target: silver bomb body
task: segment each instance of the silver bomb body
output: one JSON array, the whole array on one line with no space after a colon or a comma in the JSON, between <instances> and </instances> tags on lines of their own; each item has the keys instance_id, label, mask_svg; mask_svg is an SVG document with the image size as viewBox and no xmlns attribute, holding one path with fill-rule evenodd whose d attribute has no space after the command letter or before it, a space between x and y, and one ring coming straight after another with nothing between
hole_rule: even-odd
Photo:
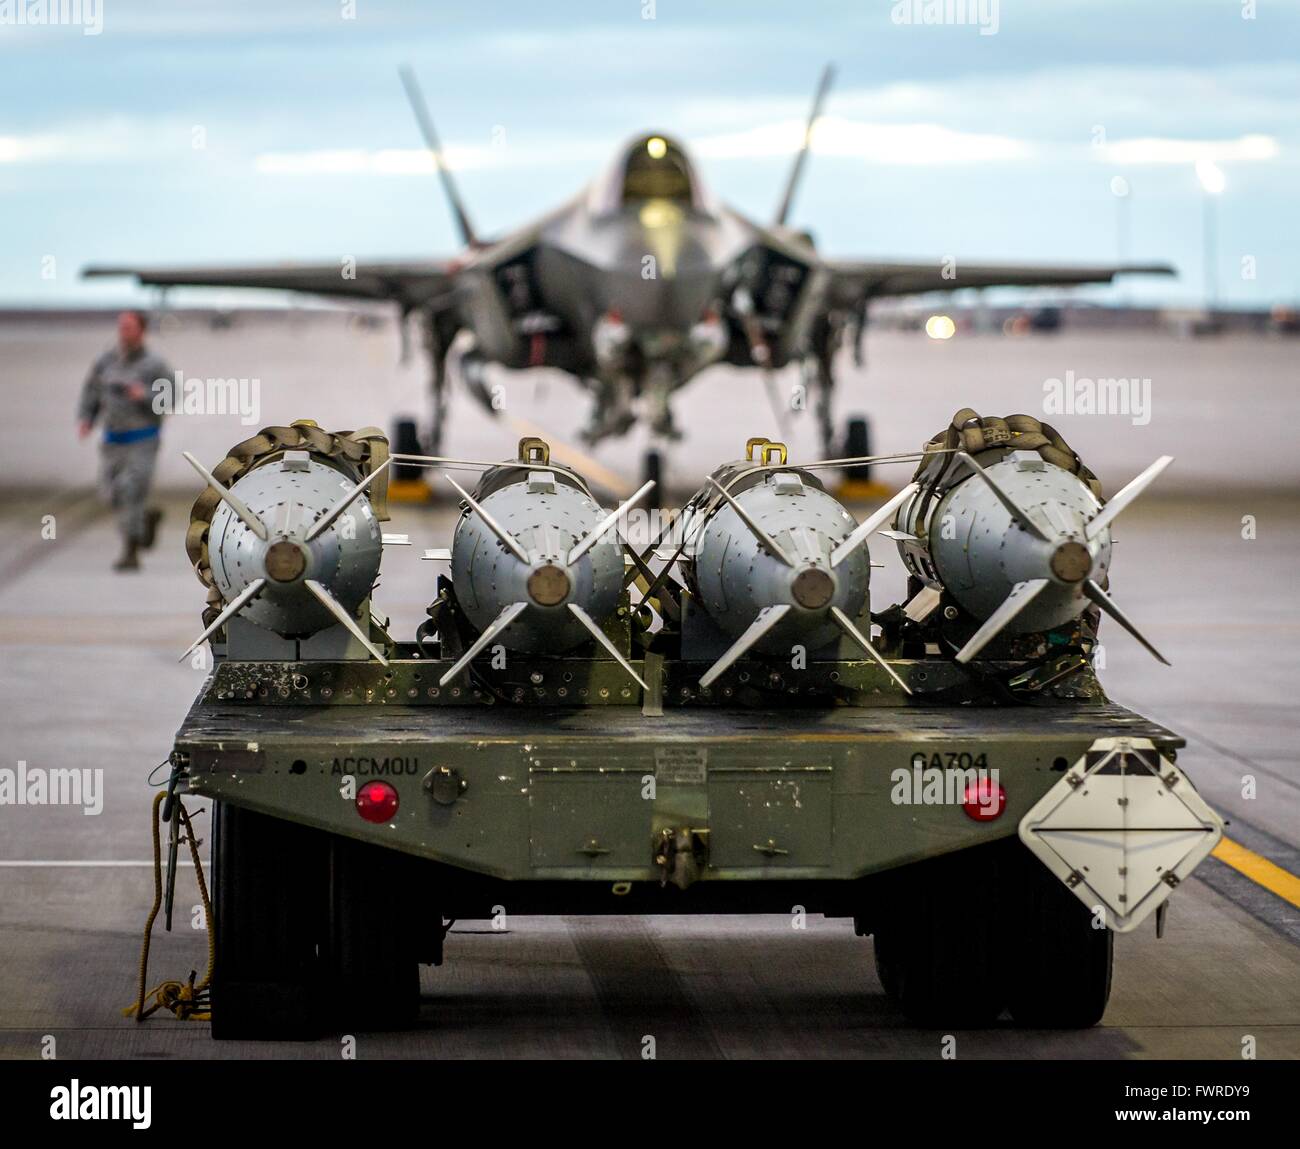
<instances>
[{"instance_id":1,"label":"silver bomb body","mask_svg":"<svg viewBox=\"0 0 1300 1149\"><path fill-rule=\"evenodd\" d=\"M792 468L788 471L767 471L755 480L742 480L730 490L735 501L792 561L788 563L776 555L750 529L731 505L722 501L697 530L690 577L700 605L723 632L737 637L748 629L760 611L773 606L789 606L786 616L753 647L758 652L777 653L798 642L813 650L829 643L842 632L829 612L836 606L853 620L868 606L870 564L867 545L859 546L832 568L831 553L858 525L851 515L809 476Z\"/></svg>"},{"instance_id":2,"label":"silver bomb body","mask_svg":"<svg viewBox=\"0 0 1300 1149\"><path fill-rule=\"evenodd\" d=\"M1087 485L1075 475L1040 458L1036 452L1017 451L983 467L990 477L1040 530L1041 536L1019 523L987 483L961 462L955 463L950 486L926 500L924 489L901 507L895 526L917 537L898 543L906 567L931 587L946 590L959 605L977 619L988 619L1003 603L1017 584L1045 578L1050 583L1003 628L1012 634L1051 630L1080 616L1090 603L1083 590L1088 579L1105 587L1111 552L1110 530L1104 529L1088 539L1084 528L1102 507Z\"/></svg>"},{"instance_id":3,"label":"silver bomb body","mask_svg":"<svg viewBox=\"0 0 1300 1149\"><path fill-rule=\"evenodd\" d=\"M269 538L262 540L222 501L212 514L208 537L209 562L214 584L229 603L257 579L265 579L265 586L243 609L240 616L286 638L306 637L335 624L337 620L304 584L309 579L322 584L349 613L354 615L374 585L381 561L382 533L369 501L363 494L313 540L304 541L311 525L355 486L355 481L338 469L307 456L305 452L291 452L280 459L261 465L237 481L230 489L265 524Z\"/></svg>"},{"instance_id":4,"label":"silver bomb body","mask_svg":"<svg viewBox=\"0 0 1300 1149\"><path fill-rule=\"evenodd\" d=\"M541 468L510 468L487 473L476 494L481 506L528 553L526 562L504 544L475 511L467 509L456 526L451 549L452 580L458 604L473 626L481 632L512 603L528 604L499 639L508 649L530 652L563 652L590 640L590 634L567 607L573 602L598 622L616 610L622 592L623 552L613 529L569 566L568 553L605 517L601 506L562 473Z\"/></svg>"}]
</instances>

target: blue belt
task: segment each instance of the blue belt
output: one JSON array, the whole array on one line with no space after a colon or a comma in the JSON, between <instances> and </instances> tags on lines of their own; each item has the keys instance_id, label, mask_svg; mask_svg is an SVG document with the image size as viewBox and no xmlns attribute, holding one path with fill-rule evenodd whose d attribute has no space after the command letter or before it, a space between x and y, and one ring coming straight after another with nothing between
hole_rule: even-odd
<instances>
[{"instance_id":1,"label":"blue belt","mask_svg":"<svg viewBox=\"0 0 1300 1149\"><path fill-rule=\"evenodd\" d=\"M112 444L128 444L156 437L160 433L157 425L124 431L106 431L104 435L104 442Z\"/></svg>"}]
</instances>

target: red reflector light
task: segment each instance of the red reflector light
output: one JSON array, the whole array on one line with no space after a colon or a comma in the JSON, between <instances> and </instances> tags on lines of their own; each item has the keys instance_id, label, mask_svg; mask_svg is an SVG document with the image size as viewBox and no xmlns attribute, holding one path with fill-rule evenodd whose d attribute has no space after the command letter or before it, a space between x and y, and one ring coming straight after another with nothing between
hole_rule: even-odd
<instances>
[{"instance_id":1,"label":"red reflector light","mask_svg":"<svg viewBox=\"0 0 1300 1149\"><path fill-rule=\"evenodd\" d=\"M961 804L966 815L977 821L990 821L999 817L1006 808L1006 793L1004 787L987 777L981 777L978 781L966 785Z\"/></svg>"},{"instance_id":2,"label":"red reflector light","mask_svg":"<svg viewBox=\"0 0 1300 1149\"><path fill-rule=\"evenodd\" d=\"M365 820L372 823L383 823L389 821L397 812L399 805L399 797L397 791L390 783L383 781L372 781L363 785L358 792L355 802L358 814Z\"/></svg>"}]
</instances>

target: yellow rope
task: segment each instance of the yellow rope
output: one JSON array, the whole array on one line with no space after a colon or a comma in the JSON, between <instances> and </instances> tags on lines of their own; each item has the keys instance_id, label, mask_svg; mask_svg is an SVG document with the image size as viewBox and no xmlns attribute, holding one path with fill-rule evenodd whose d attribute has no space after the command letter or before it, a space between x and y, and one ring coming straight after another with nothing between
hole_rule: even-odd
<instances>
[{"instance_id":1,"label":"yellow rope","mask_svg":"<svg viewBox=\"0 0 1300 1149\"><path fill-rule=\"evenodd\" d=\"M203 979L195 984L195 971L191 971L188 981L167 980L146 992L147 975L152 929L163 901L163 889L159 808L166 797L165 791L155 796L151 811L155 890L154 902L145 925L139 970L137 1003L123 1009L124 1016L133 1016L140 1022L161 1008L169 1009L179 1020L211 1020L205 996L211 981L215 956L215 941L212 909L199 855L198 844L189 815L178 796L174 796L190 850L205 916L208 950L207 968ZM153 998L153 1003L145 1008L145 998Z\"/></svg>"}]
</instances>

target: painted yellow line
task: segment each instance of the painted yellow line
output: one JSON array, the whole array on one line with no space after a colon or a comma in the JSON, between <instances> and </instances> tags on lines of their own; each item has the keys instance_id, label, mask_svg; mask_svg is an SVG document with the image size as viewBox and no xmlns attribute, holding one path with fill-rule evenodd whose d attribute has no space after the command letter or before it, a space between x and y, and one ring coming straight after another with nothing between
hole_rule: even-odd
<instances>
[{"instance_id":1,"label":"painted yellow line","mask_svg":"<svg viewBox=\"0 0 1300 1149\"><path fill-rule=\"evenodd\" d=\"M1225 836L1212 852L1213 856L1253 881L1296 907L1300 907L1300 878Z\"/></svg>"}]
</instances>

